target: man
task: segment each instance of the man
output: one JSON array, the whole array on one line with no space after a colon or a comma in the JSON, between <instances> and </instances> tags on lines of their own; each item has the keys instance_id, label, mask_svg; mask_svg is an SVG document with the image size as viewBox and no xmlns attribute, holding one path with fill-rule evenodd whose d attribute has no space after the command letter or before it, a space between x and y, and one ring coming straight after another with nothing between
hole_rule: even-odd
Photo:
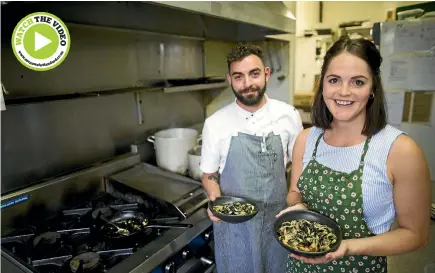
<instances>
[{"instance_id":1,"label":"man","mask_svg":"<svg viewBox=\"0 0 435 273\"><path fill-rule=\"evenodd\" d=\"M219 110L205 121L202 137L202 153L201 168L204 173L202 183L211 201L222 195L250 198L259 204L259 213L251 220L238 224L225 223L215 217L208 211L209 217L213 222L216 263L218 273L285 273L288 252L280 246L272 234L275 217L281 209L286 207L286 197L287 187L285 173L286 163L290 160L296 136L303 130L301 119L297 110L288 104L269 98L265 95L267 83L270 77L270 69L264 65L261 47L250 45L237 45L227 57L228 71L227 79L231 86L236 98L234 102Z\"/></svg>"}]
</instances>

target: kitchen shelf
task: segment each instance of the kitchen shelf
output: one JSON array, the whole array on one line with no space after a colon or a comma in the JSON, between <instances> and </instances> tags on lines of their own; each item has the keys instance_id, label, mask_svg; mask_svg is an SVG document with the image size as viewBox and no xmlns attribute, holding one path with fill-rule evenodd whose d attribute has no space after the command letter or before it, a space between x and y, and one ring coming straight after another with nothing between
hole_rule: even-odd
<instances>
[{"instance_id":1,"label":"kitchen shelf","mask_svg":"<svg viewBox=\"0 0 435 273\"><path fill-rule=\"evenodd\" d=\"M208 90L213 89L227 88L229 86L227 82L225 80L224 82L210 83L203 84L199 84L180 86L164 87L163 90L164 93L185 92L190 91Z\"/></svg>"},{"instance_id":2,"label":"kitchen shelf","mask_svg":"<svg viewBox=\"0 0 435 273\"><path fill-rule=\"evenodd\" d=\"M66 94L54 95L43 96L31 97L5 98L5 102L6 106L27 104L42 103L46 102L76 99L89 98L119 94L133 93L142 92L155 92L162 91L162 88L136 87L130 87L132 88L127 88L106 90L77 93Z\"/></svg>"},{"instance_id":3,"label":"kitchen shelf","mask_svg":"<svg viewBox=\"0 0 435 273\"><path fill-rule=\"evenodd\" d=\"M107 96L119 94L135 93L148 92L159 92L170 93L181 92L198 91L215 89L219 89L228 87L227 82L217 82L215 83L207 83L187 85L174 86L140 87L135 87L115 89L94 91L75 93L43 96L29 97L5 98L5 102L6 106L28 104L41 103L45 102L66 100L88 98L98 97L103 96Z\"/></svg>"}]
</instances>

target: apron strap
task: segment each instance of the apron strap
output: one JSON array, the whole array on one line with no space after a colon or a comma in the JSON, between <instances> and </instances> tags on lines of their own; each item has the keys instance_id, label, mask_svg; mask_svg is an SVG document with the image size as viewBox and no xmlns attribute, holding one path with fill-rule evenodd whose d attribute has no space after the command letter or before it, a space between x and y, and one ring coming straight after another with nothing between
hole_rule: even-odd
<instances>
[{"instance_id":1,"label":"apron strap","mask_svg":"<svg viewBox=\"0 0 435 273\"><path fill-rule=\"evenodd\" d=\"M371 140L371 136L367 138L365 142L362 155L360 161L360 167L362 167L364 165L364 161L366 154L367 153L369 144Z\"/></svg>"},{"instance_id":2,"label":"apron strap","mask_svg":"<svg viewBox=\"0 0 435 273\"><path fill-rule=\"evenodd\" d=\"M315 147L312 154L312 159L315 159L316 157L317 149L321 139L323 137L324 133L323 131L319 136L316 142Z\"/></svg>"}]
</instances>

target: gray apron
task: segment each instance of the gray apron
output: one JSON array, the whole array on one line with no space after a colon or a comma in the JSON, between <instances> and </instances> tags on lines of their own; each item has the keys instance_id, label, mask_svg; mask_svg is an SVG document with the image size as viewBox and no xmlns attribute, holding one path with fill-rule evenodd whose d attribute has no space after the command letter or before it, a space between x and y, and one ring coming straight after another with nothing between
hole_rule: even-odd
<instances>
[{"instance_id":1,"label":"gray apron","mask_svg":"<svg viewBox=\"0 0 435 273\"><path fill-rule=\"evenodd\" d=\"M213 224L214 231L216 264L218 273L278 273L285 272L288 252L282 248L274 237L273 226L276 214L286 207L286 198L287 188L286 184L283 149L280 136L271 133L267 136L256 136L241 133L237 136L233 136L231 142L224 170L220 178L221 195L244 197L257 201L259 208L258 214L251 220L243 223L233 224L222 222Z\"/></svg>"}]
</instances>

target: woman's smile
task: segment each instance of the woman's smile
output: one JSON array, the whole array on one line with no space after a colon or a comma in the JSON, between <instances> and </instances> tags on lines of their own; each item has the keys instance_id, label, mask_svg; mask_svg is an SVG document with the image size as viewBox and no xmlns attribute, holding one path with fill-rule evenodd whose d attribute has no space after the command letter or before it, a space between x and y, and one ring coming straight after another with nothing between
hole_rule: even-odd
<instances>
[{"instance_id":1,"label":"woman's smile","mask_svg":"<svg viewBox=\"0 0 435 273\"><path fill-rule=\"evenodd\" d=\"M344 100L334 100L338 107L349 107L353 105L354 101Z\"/></svg>"}]
</instances>

